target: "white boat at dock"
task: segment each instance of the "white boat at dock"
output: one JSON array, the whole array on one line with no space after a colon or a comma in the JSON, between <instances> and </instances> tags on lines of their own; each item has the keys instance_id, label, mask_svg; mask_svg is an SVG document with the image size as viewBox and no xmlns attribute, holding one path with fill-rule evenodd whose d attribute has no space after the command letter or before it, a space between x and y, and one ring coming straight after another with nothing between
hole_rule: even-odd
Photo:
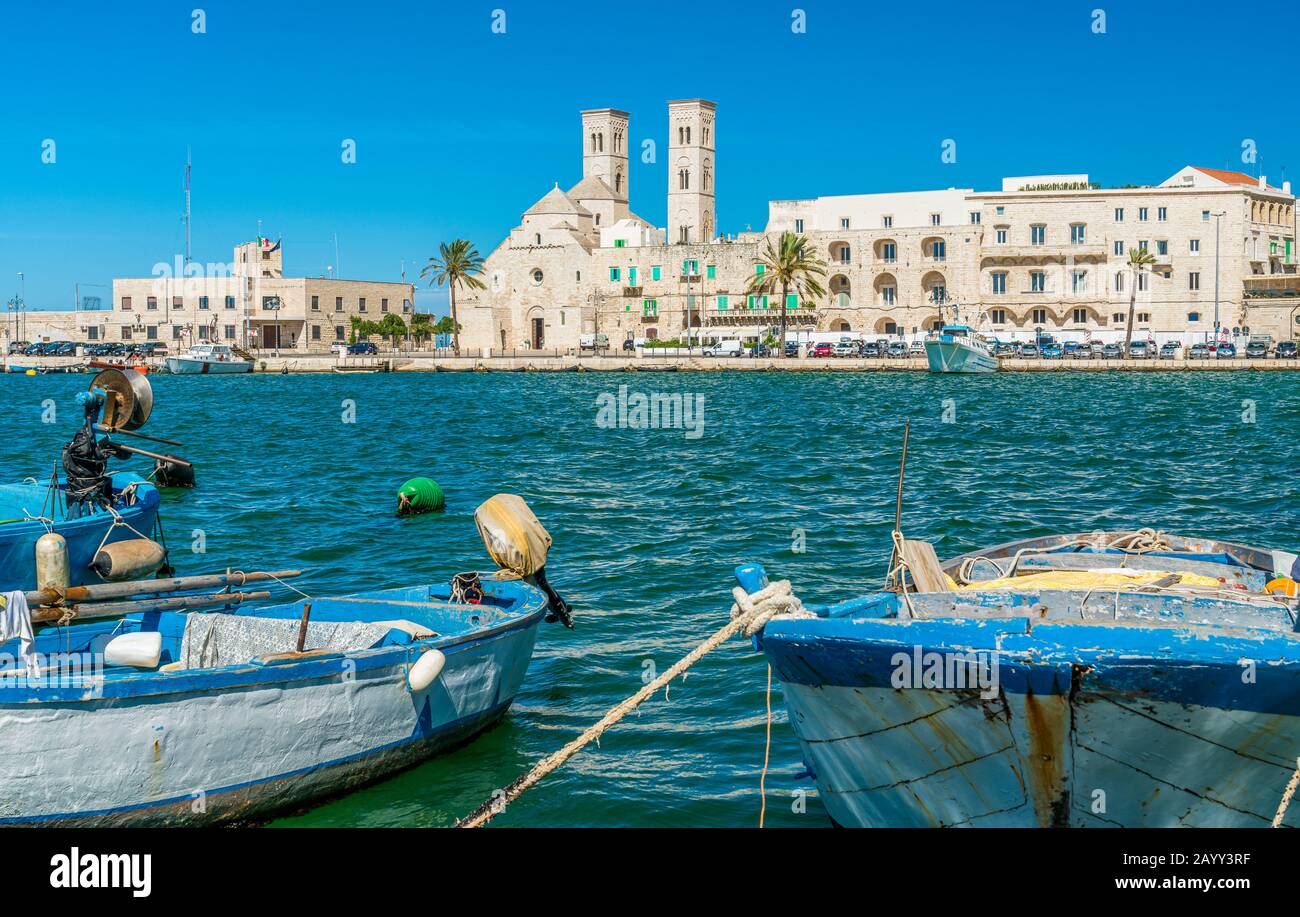
<instances>
[{"instance_id":1,"label":"white boat at dock","mask_svg":"<svg viewBox=\"0 0 1300 917\"><path fill-rule=\"evenodd\" d=\"M223 344L209 343L207 344L196 344L183 354L167 358L166 363L168 371L174 374L226 374L252 372L253 362L234 352L230 346Z\"/></svg>"}]
</instances>

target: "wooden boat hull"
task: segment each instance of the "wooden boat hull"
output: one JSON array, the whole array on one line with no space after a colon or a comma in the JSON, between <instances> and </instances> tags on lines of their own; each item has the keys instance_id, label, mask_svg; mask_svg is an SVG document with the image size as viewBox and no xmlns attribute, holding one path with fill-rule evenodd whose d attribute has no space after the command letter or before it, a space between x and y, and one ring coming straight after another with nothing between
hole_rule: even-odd
<instances>
[{"instance_id":1,"label":"wooden boat hull","mask_svg":"<svg viewBox=\"0 0 1300 917\"><path fill-rule=\"evenodd\" d=\"M7 789L0 801L0 824L56 826L174 826L257 822L380 780L469 739L504 715L523 681L545 609L545 598L537 591L518 616L459 636L434 636L415 642L282 663L253 663L203 670L148 672L103 680L97 690L81 686L14 689L0 697L0 726L10 753L0 756L0 776ZM407 669L424 652L435 647L445 654L446 663L432 685L416 693L407 682ZM383 602L381 594L373 594L356 602ZM399 614L413 602L398 602L391 613ZM331 600L319 600L315 607L328 613Z\"/></svg>"}]
</instances>

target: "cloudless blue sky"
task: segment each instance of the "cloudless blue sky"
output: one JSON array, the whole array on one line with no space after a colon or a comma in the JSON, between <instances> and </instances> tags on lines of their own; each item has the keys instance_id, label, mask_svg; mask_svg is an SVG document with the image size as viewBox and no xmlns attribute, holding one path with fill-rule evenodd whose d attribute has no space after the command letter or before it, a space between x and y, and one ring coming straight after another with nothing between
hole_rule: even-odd
<instances>
[{"instance_id":1,"label":"cloudless blue sky","mask_svg":"<svg viewBox=\"0 0 1300 917\"><path fill-rule=\"evenodd\" d=\"M341 277L397 280L403 258L410 279L442 239L465 236L486 256L556 180L565 188L580 178L580 108L615 106L631 112L631 206L661 226L666 218L666 99L702 96L717 101L718 225L724 233L763 228L768 199L953 187L997 188L1003 175L1078 171L1106 184L1158 183L1187 163L1266 174L1277 185L1300 137L1300 125L1285 105L1295 11L1194 2L831 2L827 0L589 3L531 0L468 2L148 0L140 3L7 3L0 22L5 65L0 92L0 304L14 295L23 270L29 308L69 308L75 282L107 301L113 276L143 276L183 251L182 182L187 144L193 154L193 259L228 262L233 243L263 234L284 239L286 274L315 276L334 261L332 236L339 236ZM445 295L420 288L420 308L445 312ZM645 165L636 155L647 137L660 145L659 162ZM1262 54L1273 83L1257 80L1248 63ZM1258 144L1259 164L1240 162L1245 138ZM806 10L807 34L791 32L791 10ZM195 6L206 10L206 35L190 31ZM494 7L506 11L505 35L490 31ZM345 138L357 143L357 163L340 162ZM957 163L941 162L941 143L956 140ZM45 139L57 143L55 164L40 161ZM1106 11L1106 34L1091 30L1096 7Z\"/></svg>"}]
</instances>

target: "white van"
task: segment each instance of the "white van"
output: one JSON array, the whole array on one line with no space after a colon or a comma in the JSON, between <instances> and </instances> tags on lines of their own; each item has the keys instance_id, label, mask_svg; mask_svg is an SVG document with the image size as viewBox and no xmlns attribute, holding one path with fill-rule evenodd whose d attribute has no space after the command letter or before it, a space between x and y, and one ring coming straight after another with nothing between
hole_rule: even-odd
<instances>
[{"instance_id":1,"label":"white van","mask_svg":"<svg viewBox=\"0 0 1300 917\"><path fill-rule=\"evenodd\" d=\"M739 357L744 355L744 349L742 343L738 340L732 339L730 340L724 340L711 345L706 346L703 350L703 356Z\"/></svg>"}]
</instances>

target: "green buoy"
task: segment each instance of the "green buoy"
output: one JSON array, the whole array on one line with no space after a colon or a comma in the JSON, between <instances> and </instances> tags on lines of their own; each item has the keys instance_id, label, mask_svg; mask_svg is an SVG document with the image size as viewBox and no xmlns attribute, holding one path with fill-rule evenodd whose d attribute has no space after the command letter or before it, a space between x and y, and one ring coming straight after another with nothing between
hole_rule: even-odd
<instances>
[{"instance_id":1,"label":"green buoy","mask_svg":"<svg viewBox=\"0 0 1300 917\"><path fill-rule=\"evenodd\" d=\"M399 516L441 511L445 508L445 496L440 486L430 478L418 477L408 481L399 489L397 512Z\"/></svg>"}]
</instances>

